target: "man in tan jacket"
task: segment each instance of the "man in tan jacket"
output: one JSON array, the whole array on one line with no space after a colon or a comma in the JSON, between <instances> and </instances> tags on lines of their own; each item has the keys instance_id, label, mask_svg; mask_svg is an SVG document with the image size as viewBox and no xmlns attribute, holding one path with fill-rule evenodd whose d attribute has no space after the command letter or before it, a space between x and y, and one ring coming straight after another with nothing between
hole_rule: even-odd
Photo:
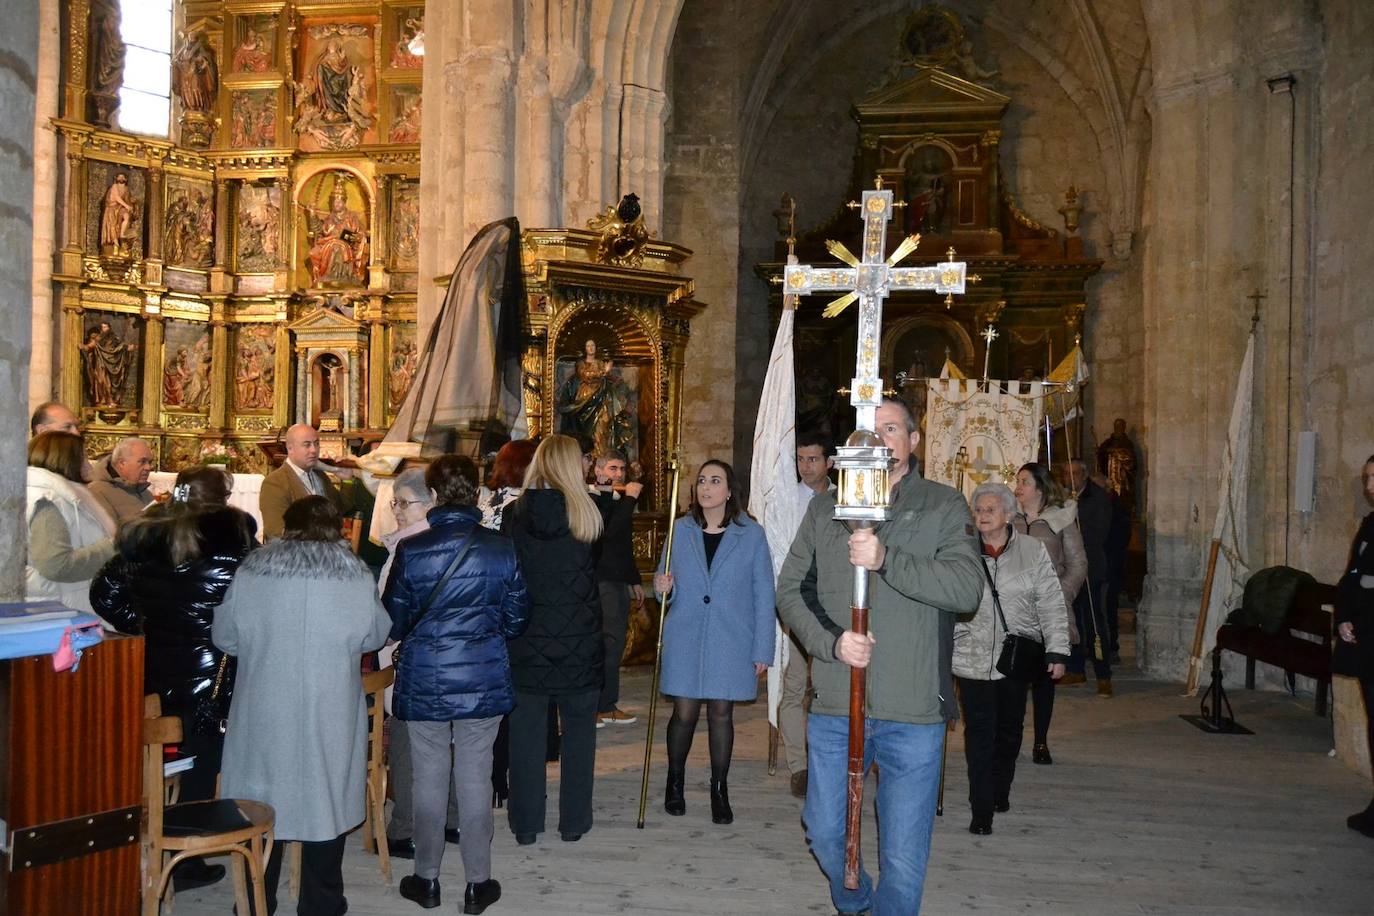
<instances>
[{"instance_id":1,"label":"man in tan jacket","mask_svg":"<svg viewBox=\"0 0 1374 916\"><path fill-rule=\"evenodd\" d=\"M149 478L155 464L152 450L144 440L136 437L128 437L118 442L107 459L97 465L95 479L88 486L89 492L105 505L119 525L142 514L143 510L154 501L149 485Z\"/></svg>"},{"instance_id":2,"label":"man in tan jacket","mask_svg":"<svg viewBox=\"0 0 1374 916\"><path fill-rule=\"evenodd\" d=\"M326 496L343 514L349 510L348 502L319 466L319 436L317 431L307 424L296 424L288 429L285 435L287 457L281 466L264 478L259 497L259 507L263 522L264 540L282 536L284 512L292 502L313 495Z\"/></svg>"}]
</instances>

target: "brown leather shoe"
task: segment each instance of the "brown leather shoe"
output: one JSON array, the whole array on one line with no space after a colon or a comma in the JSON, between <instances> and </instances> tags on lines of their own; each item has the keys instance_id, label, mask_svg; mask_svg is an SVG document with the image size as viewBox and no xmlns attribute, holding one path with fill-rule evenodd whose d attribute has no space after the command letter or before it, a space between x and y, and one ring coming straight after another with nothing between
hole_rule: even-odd
<instances>
[{"instance_id":1,"label":"brown leather shoe","mask_svg":"<svg viewBox=\"0 0 1374 916\"><path fill-rule=\"evenodd\" d=\"M805 769L791 775L790 780L790 786L791 794L795 797L804 799L806 797L808 784L808 771Z\"/></svg>"},{"instance_id":2,"label":"brown leather shoe","mask_svg":"<svg viewBox=\"0 0 1374 916\"><path fill-rule=\"evenodd\" d=\"M1065 687L1082 685L1086 682L1086 678L1084 674L1071 672L1064 675L1056 682L1057 686Z\"/></svg>"},{"instance_id":3,"label":"brown leather shoe","mask_svg":"<svg viewBox=\"0 0 1374 916\"><path fill-rule=\"evenodd\" d=\"M1114 696L1111 679L1100 679L1096 681L1096 689L1098 697L1106 698L1110 698Z\"/></svg>"}]
</instances>

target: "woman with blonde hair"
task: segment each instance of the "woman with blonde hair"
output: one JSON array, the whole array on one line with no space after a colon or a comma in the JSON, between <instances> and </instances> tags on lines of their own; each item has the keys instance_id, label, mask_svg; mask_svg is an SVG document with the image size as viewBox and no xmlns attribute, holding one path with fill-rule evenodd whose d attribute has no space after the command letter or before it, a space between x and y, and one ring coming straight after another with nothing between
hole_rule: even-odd
<instances>
[{"instance_id":1,"label":"woman with blonde hair","mask_svg":"<svg viewBox=\"0 0 1374 916\"><path fill-rule=\"evenodd\" d=\"M563 841L575 842L592 827L592 792L595 752L595 721L603 671L600 599L595 574L596 549L610 505L609 498L593 498L584 481L581 451L576 439L556 434L540 443L526 472L523 493L504 511L503 530L512 536L529 595L529 627L509 645L516 704L510 715L510 826L521 846L532 844L544 829L547 729L551 697L563 725L559 831Z\"/></svg>"}]
</instances>

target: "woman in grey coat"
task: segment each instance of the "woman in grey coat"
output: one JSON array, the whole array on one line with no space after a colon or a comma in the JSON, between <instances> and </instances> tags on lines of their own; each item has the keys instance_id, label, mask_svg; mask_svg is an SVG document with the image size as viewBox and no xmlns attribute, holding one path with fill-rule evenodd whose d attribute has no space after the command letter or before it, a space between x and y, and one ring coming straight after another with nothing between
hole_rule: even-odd
<instances>
[{"instance_id":1,"label":"woman in grey coat","mask_svg":"<svg viewBox=\"0 0 1374 916\"><path fill-rule=\"evenodd\" d=\"M986 580L981 605L971 618L960 617L954 628L952 669L958 687L965 721L965 753L969 776L969 796L973 815L969 830L976 835L991 834L993 814L1010 810L1009 796L1021 743L1028 684L1005 676L995 667L1004 639L1009 632L1034 638L1045 646L1046 672L1053 679L1062 677L1070 648L1063 591L1045 548L1037 539L1016 532L1011 523L1016 501L1011 491L1001 483L984 483L973 492L973 506Z\"/></svg>"},{"instance_id":2,"label":"woman in grey coat","mask_svg":"<svg viewBox=\"0 0 1374 916\"><path fill-rule=\"evenodd\" d=\"M711 806L713 823L726 824L733 822L726 780L733 751L733 702L756 699L758 678L772 662L774 647L774 574L764 530L743 512L743 497L731 466L723 461L709 460L703 464L696 480L689 512L675 522L675 546L671 570L664 570L662 561L653 583L660 597L672 592L672 604L664 626L661 691L674 698L674 709L667 727L668 770L664 810L673 815L685 814L684 785L686 763L703 701L707 707L711 771Z\"/></svg>"},{"instance_id":3,"label":"woman in grey coat","mask_svg":"<svg viewBox=\"0 0 1374 916\"><path fill-rule=\"evenodd\" d=\"M1076 503L1065 500L1063 491L1053 479L1046 465L1032 462L1022 466L1017 473L1014 492L1018 510L1012 522L1016 531L1036 538L1044 546L1064 592L1068 630L1071 647L1080 641L1071 607L1087 577L1088 565L1082 537L1078 527ZM1055 682L1049 678L1041 678L1031 684L1034 731L1032 759L1035 764L1049 765L1053 762L1048 746L1048 732L1052 717L1055 697Z\"/></svg>"},{"instance_id":4,"label":"woman in grey coat","mask_svg":"<svg viewBox=\"0 0 1374 916\"><path fill-rule=\"evenodd\" d=\"M343 893L342 862L345 834L364 819L367 722L360 672L362 653L380 649L392 625L378 598L369 568L353 554L340 536L342 520L335 506L325 497L313 496L292 503L284 514L284 536L247 556L215 615L211 636L216 647L238 658L236 686L229 714L223 761L221 796L260 800L274 807L276 839L302 841L302 867L298 913L337 916L348 908ZM265 873L269 912L274 911L283 843L276 842Z\"/></svg>"}]
</instances>

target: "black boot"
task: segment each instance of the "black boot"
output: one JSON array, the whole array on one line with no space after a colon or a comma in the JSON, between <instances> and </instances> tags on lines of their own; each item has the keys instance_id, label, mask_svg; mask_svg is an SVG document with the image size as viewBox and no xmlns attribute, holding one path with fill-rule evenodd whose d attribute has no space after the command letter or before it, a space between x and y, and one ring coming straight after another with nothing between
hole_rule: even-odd
<instances>
[{"instance_id":1,"label":"black boot","mask_svg":"<svg viewBox=\"0 0 1374 916\"><path fill-rule=\"evenodd\" d=\"M669 815L678 816L684 815L686 810L684 795L684 787L685 775L684 771L675 771L670 769L668 772L665 793L664 809Z\"/></svg>"},{"instance_id":2,"label":"black boot","mask_svg":"<svg viewBox=\"0 0 1374 916\"><path fill-rule=\"evenodd\" d=\"M713 777L710 784L710 795L713 824L731 824L733 820L733 813L728 798L727 784L724 777L717 778Z\"/></svg>"},{"instance_id":3,"label":"black boot","mask_svg":"<svg viewBox=\"0 0 1374 916\"><path fill-rule=\"evenodd\" d=\"M401 896L417 904L423 908L435 908L441 906L441 891L438 879L425 879L413 874L402 878L399 884L399 892Z\"/></svg>"}]
</instances>

